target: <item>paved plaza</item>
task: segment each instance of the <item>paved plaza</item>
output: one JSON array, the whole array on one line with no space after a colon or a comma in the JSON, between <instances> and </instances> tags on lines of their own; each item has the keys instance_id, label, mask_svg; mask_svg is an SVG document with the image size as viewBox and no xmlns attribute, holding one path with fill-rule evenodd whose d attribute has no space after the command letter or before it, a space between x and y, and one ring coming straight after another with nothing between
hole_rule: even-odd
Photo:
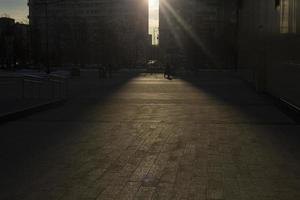
<instances>
[{"instance_id":1,"label":"paved plaza","mask_svg":"<svg viewBox=\"0 0 300 200\"><path fill-rule=\"evenodd\" d=\"M95 74L83 74L81 78L70 81L70 90L69 99L64 105L26 117L22 119L0 125L0 154L1 158L0 175L0 200L99 200L126 199L182 200L300 200L300 126L277 108L265 97L256 93L253 89L229 72L202 72L196 77L189 78L185 76L171 80L163 79L162 75L139 74L100 82Z\"/></svg>"}]
</instances>

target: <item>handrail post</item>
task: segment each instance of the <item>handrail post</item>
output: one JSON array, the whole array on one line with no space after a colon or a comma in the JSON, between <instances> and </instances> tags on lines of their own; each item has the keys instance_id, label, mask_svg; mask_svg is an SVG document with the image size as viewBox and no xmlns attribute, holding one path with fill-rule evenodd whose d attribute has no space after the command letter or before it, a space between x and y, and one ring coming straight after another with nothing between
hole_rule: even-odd
<instances>
[{"instance_id":1,"label":"handrail post","mask_svg":"<svg viewBox=\"0 0 300 200\"><path fill-rule=\"evenodd\" d=\"M23 76L21 80L22 82L22 99L25 99L25 81Z\"/></svg>"},{"instance_id":2,"label":"handrail post","mask_svg":"<svg viewBox=\"0 0 300 200\"><path fill-rule=\"evenodd\" d=\"M61 100L62 96L62 84L60 80L59 82L59 97Z\"/></svg>"},{"instance_id":3,"label":"handrail post","mask_svg":"<svg viewBox=\"0 0 300 200\"><path fill-rule=\"evenodd\" d=\"M65 81L65 98L69 97L68 96L69 85L69 81L67 78Z\"/></svg>"},{"instance_id":4,"label":"handrail post","mask_svg":"<svg viewBox=\"0 0 300 200\"><path fill-rule=\"evenodd\" d=\"M41 99L41 86L42 82L41 81L38 85L38 91L39 89L38 94L39 92L38 98Z\"/></svg>"},{"instance_id":5,"label":"handrail post","mask_svg":"<svg viewBox=\"0 0 300 200\"><path fill-rule=\"evenodd\" d=\"M56 98L55 97L55 85L53 84L55 84L50 78L50 82L52 87L52 99Z\"/></svg>"}]
</instances>

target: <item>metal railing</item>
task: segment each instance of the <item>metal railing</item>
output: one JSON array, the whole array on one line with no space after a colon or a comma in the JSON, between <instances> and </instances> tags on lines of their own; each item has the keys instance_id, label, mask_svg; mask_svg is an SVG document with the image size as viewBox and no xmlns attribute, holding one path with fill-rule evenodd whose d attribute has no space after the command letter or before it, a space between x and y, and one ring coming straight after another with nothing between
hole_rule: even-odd
<instances>
[{"instance_id":1,"label":"metal railing","mask_svg":"<svg viewBox=\"0 0 300 200\"><path fill-rule=\"evenodd\" d=\"M24 76L0 76L0 99L34 99L55 100L66 99L68 94L68 79L64 77L55 75L43 76L26 75Z\"/></svg>"}]
</instances>

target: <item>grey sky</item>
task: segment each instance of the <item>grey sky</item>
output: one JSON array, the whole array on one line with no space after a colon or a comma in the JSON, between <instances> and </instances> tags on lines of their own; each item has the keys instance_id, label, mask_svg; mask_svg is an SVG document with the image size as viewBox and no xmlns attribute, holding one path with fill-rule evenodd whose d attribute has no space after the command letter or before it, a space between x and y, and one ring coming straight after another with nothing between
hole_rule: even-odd
<instances>
[{"instance_id":1,"label":"grey sky","mask_svg":"<svg viewBox=\"0 0 300 200\"><path fill-rule=\"evenodd\" d=\"M18 21L23 21L27 19L28 12L27 1L28 0L0 0L0 16L4 16L2 15L7 14L11 17L14 18Z\"/></svg>"}]
</instances>

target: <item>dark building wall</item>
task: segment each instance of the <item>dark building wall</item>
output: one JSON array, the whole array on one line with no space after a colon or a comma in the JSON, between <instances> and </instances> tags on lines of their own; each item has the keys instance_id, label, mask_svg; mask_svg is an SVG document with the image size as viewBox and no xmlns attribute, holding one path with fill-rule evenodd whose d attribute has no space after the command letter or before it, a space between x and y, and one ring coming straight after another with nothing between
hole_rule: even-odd
<instances>
[{"instance_id":1,"label":"dark building wall","mask_svg":"<svg viewBox=\"0 0 300 200\"><path fill-rule=\"evenodd\" d=\"M300 107L300 39L299 35L300 31L300 6L300 0L279 0L281 1L267 0L263 1L259 0L243 0L239 10L239 40L238 44L239 56L239 70L244 77L255 85L258 90L262 91L266 91L277 97L289 102Z\"/></svg>"},{"instance_id":2,"label":"dark building wall","mask_svg":"<svg viewBox=\"0 0 300 200\"><path fill-rule=\"evenodd\" d=\"M26 24L16 23L14 26L14 42L15 54L16 64L23 66L30 64L32 62L31 45L31 41L30 28L28 24Z\"/></svg>"},{"instance_id":3,"label":"dark building wall","mask_svg":"<svg viewBox=\"0 0 300 200\"><path fill-rule=\"evenodd\" d=\"M75 64L97 64L107 62L111 59L116 60L116 58L108 58L108 55L116 55L118 49L122 49L124 54L128 54L121 59L127 58L126 62L133 62L138 57L143 55L136 55L142 52L147 44L148 30L148 0L87 0L49 1L48 7L40 0L30 0L29 3L30 16L29 14L30 23L34 37L35 54L38 61L44 63L46 58L55 64L62 64L66 63ZM46 49L48 43L48 54Z\"/></svg>"},{"instance_id":4,"label":"dark building wall","mask_svg":"<svg viewBox=\"0 0 300 200\"><path fill-rule=\"evenodd\" d=\"M15 62L14 49L14 27L15 23L14 19L3 17L5 18L0 18L0 68L9 68L13 67Z\"/></svg>"},{"instance_id":5,"label":"dark building wall","mask_svg":"<svg viewBox=\"0 0 300 200\"><path fill-rule=\"evenodd\" d=\"M194 68L215 68L232 67L234 59L233 60L235 41L235 25L236 20L235 9L236 4L232 1L218 0L191 0L187 1L183 0L160 0L160 46L164 53L164 59L168 62L174 62L177 64Z\"/></svg>"},{"instance_id":6,"label":"dark building wall","mask_svg":"<svg viewBox=\"0 0 300 200\"><path fill-rule=\"evenodd\" d=\"M12 68L18 65L25 65L29 63L31 59L30 58L30 38L29 25L25 24L15 23L14 19L4 17L0 19L0 68Z\"/></svg>"}]
</instances>

